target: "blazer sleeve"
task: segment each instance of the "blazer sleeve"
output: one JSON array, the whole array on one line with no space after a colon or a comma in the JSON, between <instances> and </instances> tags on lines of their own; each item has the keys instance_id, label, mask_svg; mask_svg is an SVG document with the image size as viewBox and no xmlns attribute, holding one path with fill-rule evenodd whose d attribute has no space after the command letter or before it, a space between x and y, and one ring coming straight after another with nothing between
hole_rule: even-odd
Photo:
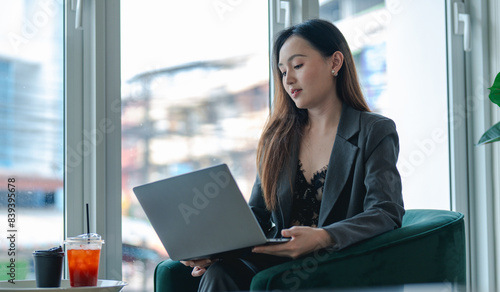
<instances>
[{"instance_id":1,"label":"blazer sleeve","mask_svg":"<svg viewBox=\"0 0 500 292\"><path fill-rule=\"evenodd\" d=\"M360 133L359 142L359 158L361 163L355 166L365 170L356 172L360 177L354 177L354 183L364 183L364 193L351 193L351 200L362 200L362 210L353 216L323 227L332 237L334 244L333 249L338 250L360 241L400 227L402 222L402 217L404 213L401 179L396 166L399 152L399 141L395 125L392 120L386 118L377 120L365 129L366 134ZM357 205L356 201L349 204Z\"/></svg>"}]
</instances>

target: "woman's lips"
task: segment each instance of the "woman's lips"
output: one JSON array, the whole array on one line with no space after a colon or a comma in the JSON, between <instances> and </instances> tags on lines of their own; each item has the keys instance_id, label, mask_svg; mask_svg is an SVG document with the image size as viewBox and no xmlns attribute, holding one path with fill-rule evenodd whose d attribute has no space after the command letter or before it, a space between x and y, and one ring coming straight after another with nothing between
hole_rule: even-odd
<instances>
[{"instance_id":1,"label":"woman's lips","mask_svg":"<svg viewBox=\"0 0 500 292\"><path fill-rule=\"evenodd\" d=\"M291 94L292 98L296 98L300 92L303 90L299 89L293 89L292 91L291 89Z\"/></svg>"}]
</instances>

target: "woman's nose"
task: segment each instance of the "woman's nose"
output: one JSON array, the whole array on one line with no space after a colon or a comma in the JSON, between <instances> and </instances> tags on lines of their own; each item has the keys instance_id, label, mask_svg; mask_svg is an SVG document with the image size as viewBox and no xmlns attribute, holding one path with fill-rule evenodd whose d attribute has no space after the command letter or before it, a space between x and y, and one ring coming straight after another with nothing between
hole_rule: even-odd
<instances>
[{"instance_id":1,"label":"woman's nose","mask_svg":"<svg viewBox=\"0 0 500 292\"><path fill-rule=\"evenodd\" d=\"M285 83L288 84L293 84L295 81L295 76L294 78L293 74L287 72L286 76L285 77Z\"/></svg>"}]
</instances>

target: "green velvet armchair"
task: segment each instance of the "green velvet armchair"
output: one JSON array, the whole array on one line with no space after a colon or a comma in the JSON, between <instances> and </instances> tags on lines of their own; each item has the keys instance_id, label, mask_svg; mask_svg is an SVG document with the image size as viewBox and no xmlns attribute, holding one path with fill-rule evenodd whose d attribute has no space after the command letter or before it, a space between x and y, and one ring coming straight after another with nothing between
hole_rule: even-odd
<instances>
[{"instance_id":1,"label":"green velvet armchair","mask_svg":"<svg viewBox=\"0 0 500 292\"><path fill-rule=\"evenodd\" d=\"M359 243L340 251L332 251L322 250L295 260L262 271L253 278L251 285L251 291L268 291L277 290L288 291L355 287L392 286L412 283L432 283L443 282L464 285L466 274L464 218L462 214L456 212L441 210L407 210L403 218L402 227ZM175 261L165 260L155 268L155 292L196 291L200 279L190 276L191 269Z\"/></svg>"}]
</instances>

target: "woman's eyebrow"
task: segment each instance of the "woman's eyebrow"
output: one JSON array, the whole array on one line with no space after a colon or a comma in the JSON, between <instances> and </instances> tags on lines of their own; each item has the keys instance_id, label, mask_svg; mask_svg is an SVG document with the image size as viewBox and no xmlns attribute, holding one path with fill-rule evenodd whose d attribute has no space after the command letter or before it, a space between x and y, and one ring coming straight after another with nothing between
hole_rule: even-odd
<instances>
[{"instance_id":1,"label":"woman's eyebrow","mask_svg":"<svg viewBox=\"0 0 500 292\"><path fill-rule=\"evenodd\" d=\"M287 61L288 63L292 61L294 58L299 57L306 57L306 55L302 54L295 54L291 56L290 56ZM278 63L278 66L283 66L283 64L282 63Z\"/></svg>"}]
</instances>

